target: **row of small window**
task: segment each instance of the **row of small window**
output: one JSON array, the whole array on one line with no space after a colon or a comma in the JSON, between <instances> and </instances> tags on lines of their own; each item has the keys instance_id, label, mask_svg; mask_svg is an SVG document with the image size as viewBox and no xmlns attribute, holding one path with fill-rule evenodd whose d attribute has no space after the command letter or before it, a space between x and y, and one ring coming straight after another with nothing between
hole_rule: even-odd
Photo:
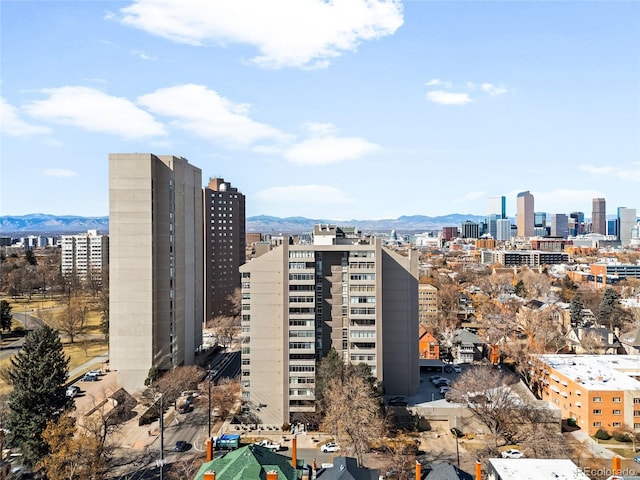
<instances>
[{"instance_id":1,"label":"row of small window","mask_svg":"<svg viewBox=\"0 0 640 480\"><path fill-rule=\"evenodd\" d=\"M294 251L289 251L289 258L314 258L314 251L298 250Z\"/></svg>"},{"instance_id":2,"label":"row of small window","mask_svg":"<svg viewBox=\"0 0 640 480\"><path fill-rule=\"evenodd\" d=\"M348 266L352 269L375 269L375 262L351 262Z\"/></svg>"},{"instance_id":3,"label":"row of small window","mask_svg":"<svg viewBox=\"0 0 640 480\"><path fill-rule=\"evenodd\" d=\"M306 389L289 389L289 395L292 396L311 396L311 397L315 395L315 390L313 389L308 388Z\"/></svg>"},{"instance_id":4,"label":"row of small window","mask_svg":"<svg viewBox=\"0 0 640 480\"><path fill-rule=\"evenodd\" d=\"M290 377L289 380L289 384L292 385L314 385L315 383L315 378L313 377Z\"/></svg>"},{"instance_id":5,"label":"row of small window","mask_svg":"<svg viewBox=\"0 0 640 480\"><path fill-rule=\"evenodd\" d=\"M313 273L295 273L297 274L290 273L289 276L289 281L315 281L315 274Z\"/></svg>"},{"instance_id":6,"label":"row of small window","mask_svg":"<svg viewBox=\"0 0 640 480\"><path fill-rule=\"evenodd\" d=\"M622 423L620 422L613 422L612 425L612 427L616 428L622 426ZM593 422L593 426L596 427L602 427L602 422ZM634 424L634 428L638 429L639 427L640 429L640 424Z\"/></svg>"},{"instance_id":7,"label":"row of small window","mask_svg":"<svg viewBox=\"0 0 640 480\"><path fill-rule=\"evenodd\" d=\"M350 297L350 303L354 304L371 303L376 303L376 297L374 296L354 296Z\"/></svg>"},{"instance_id":8,"label":"row of small window","mask_svg":"<svg viewBox=\"0 0 640 480\"><path fill-rule=\"evenodd\" d=\"M375 258L375 251L371 250L368 250L364 251L353 251L349 252L349 257L352 258Z\"/></svg>"},{"instance_id":9,"label":"row of small window","mask_svg":"<svg viewBox=\"0 0 640 480\"><path fill-rule=\"evenodd\" d=\"M377 310L373 307L352 307L350 310L351 315L375 315L376 311Z\"/></svg>"},{"instance_id":10,"label":"row of small window","mask_svg":"<svg viewBox=\"0 0 640 480\"><path fill-rule=\"evenodd\" d=\"M353 281L375 281L375 276L374 272L369 274L350 274L350 280Z\"/></svg>"},{"instance_id":11,"label":"row of small window","mask_svg":"<svg viewBox=\"0 0 640 480\"><path fill-rule=\"evenodd\" d=\"M314 349L316 343L312 342L289 342L289 349L297 350L298 349L303 349L310 350Z\"/></svg>"},{"instance_id":12,"label":"row of small window","mask_svg":"<svg viewBox=\"0 0 640 480\"><path fill-rule=\"evenodd\" d=\"M289 265L289 270L308 269L315 269L315 262L290 262Z\"/></svg>"},{"instance_id":13,"label":"row of small window","mask_svg":"<svg viewBox=\"0 0 640 480\"><path fill-rule=\"evenodd\" d=\"M602 410L600 409L594 409L593 412L594 415L600 415L602 414ZM613 415L622 415L622 411L618 409L614 410L612 412Z\"/></svg>"},{"instance_id":14,"label":"row of small window","mask_svg":"<svg viewBox=\"0 0 640 480\"><path fill-rule=\"evenodd\" d=\"M351 354L349 359L353 362L374 362L375 360L375 354L366 355L364 354Z\"/></svg>"},{"instance_id":15,"label":"row of small window","mask_svg":"<svg viewBox=\"0 0 640 480\"><path fill-rule=\"evenodd\" d=\"M621 397L613 397L612 400L613 403L621 403L622 399ZM593 397L593 401L594 403L598 403L602 402L602 397L596 396L598 397ZM636 403L635 400L636 400L634 397L634 403Z\"/></svg>"},{"instance_id":16,"label":"row of small window","mask_svg":"<svg viewBox=\"0 0 640 480\"><path fill-rule=\"evenodd\" d=\"M289 303L314 303L315 301L315 297L311 296L292 296L290 297L289 298Z\"/></svg>"},{"instance_id":17,"label":"row of small window","mask_svg":"<svg viewBox=\"0 0 640 480\"><path fill-rule=\"evenodd\" d=\"M289 338L315 338L315 331L311 330L294 330L289 332Z\"/></svg>"}]
</instances>

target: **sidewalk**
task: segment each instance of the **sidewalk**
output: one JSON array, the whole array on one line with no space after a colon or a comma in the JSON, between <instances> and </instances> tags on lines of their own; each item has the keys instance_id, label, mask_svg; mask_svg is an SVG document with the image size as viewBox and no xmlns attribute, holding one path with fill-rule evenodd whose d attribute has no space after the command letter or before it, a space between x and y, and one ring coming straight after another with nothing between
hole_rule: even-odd
<instances>
[{"instance_id":1,"label":"sidewalk","mask_svg":"<svg viewBox=\"0 0 640 480\"><path fill-rule=\"evenodd\" d=\"M578 441L585 442L591 452L596 456L601 458L610 459L614 458L614 453L609 450L588 435L585 431L581 430L576 430L576 431L569 433L575 437Z\"/></svg>"}]
</instances>

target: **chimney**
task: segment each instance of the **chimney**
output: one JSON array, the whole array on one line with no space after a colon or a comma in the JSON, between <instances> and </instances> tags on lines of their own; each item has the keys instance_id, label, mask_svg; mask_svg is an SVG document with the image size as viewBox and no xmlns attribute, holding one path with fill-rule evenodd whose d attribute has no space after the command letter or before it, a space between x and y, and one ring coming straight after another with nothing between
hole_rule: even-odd
<instances>
[{"instance_id":1,"label":"chimney","mask_svg":"<svg viewBox=\"0 0 640 480\"><path fill-rule=\"evenodd\" d=\"M415 480L421 480L421 464L417 461L416 461Z\"/></svg>"},{"instance_id":2,"label":"chimney","mask_svg":"<svg viewBox=\"0 0 640 480\"><path fill-rule=\"evenodd\" d=\"M613 345L614 341L614 334L613 332L609 332L608 335L608 345Z\"/></svg>"},{"instance_id":3,"label":"chimney","mask_svg":"<svg viewBox=\"0 0 640 480\"><path fill-rule=\"evenodd\" d=\"M621 459L618 455L612 457L612 474L614 475L618 475L620 474L621 466Z\"/></svg>"},{"instance_id":4,"label":"chimney","mask_svg":"<svg viewBox=\"0 0 640 480\"><path fill-rule=\"evenodd\" d=\"M203 480L215 480L216 476L216 472L212 470L208 471L207 471L204 473Z\"/></svg>"},{"instance_id":5,"label":"chimney","mask_svg":"<svg viewBox=\"0 0 640 480\"><path fill-rule=\"evenodd\" d=\"M278 472L273 470L266 473L266 480L278 480Z\"/></svg>"},{"instance_id":6,"label":"chimney","mask_svg":"<svg viewBox=\"0 0 640 480\"><path fill-rule=\"evenodd\" d=\"M475 480L482 480L482 467L481 463L477 461L475 467Z\"/></svg>"},{"instance_id":7,"label":"chimney","mask_svg":"<svg viewBox=\"0 0 640 480\"><path fill-rule=\"evenodd\" d=\"M293 435L292 442L292 460L291 458L292 465L294 469L297 468L297 437Z\"/></svg>"},{"instance_id":8,"label":"chimney","mask_svg":"<svg viewBox=\"0 0 640 480\"><path fill-rule=\"evenodd\" d=\"M212 447L213 443L211 439L212 438L207 438L205 445L206 453L206 462L210 462L212 460L213 456L213 449Z\"/></svg>"},{"instance_id":9,"label":"chimney","mask_svg":"<svg viewBox=\"0 0 640 480\"><path fill-rule=\"evenodd\" d=\"M582 327L578 327L577 332L578 336L578 340L581 341L582 341L584 334L584 329Z\"/></svg>"}]
</instances>

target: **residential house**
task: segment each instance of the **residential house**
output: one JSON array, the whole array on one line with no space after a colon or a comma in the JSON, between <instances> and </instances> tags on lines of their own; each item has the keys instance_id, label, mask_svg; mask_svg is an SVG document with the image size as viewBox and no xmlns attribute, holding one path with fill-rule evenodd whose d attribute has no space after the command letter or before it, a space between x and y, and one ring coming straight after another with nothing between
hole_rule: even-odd
<instances>
[{"instance_id":1,"label":"residential house","mask_svg":"<svg viewBox=\"0 0 640 480\"><path fill-rule=\"evenodd\" d=\"M304 462L299 462L303 465L293 467L291 458L277 453L267 448L257 445L249 445L230 451L225 455L204 463L192 480L224 480L273 478L275 480L300 480L310 477L310 471L304 467Z\"/></svg>"},{"instance_id":2,"label":"residential house","mask_svg":"<svg viewBox=\"0 0 640 480\"><path fill-rule=\"evenodd\" d=\"M433 332L433 329L428 328L421 326L419 330L419 354L421 359L438 360L440 357L440 348L439 343Z\"/></svg>"},{"instance_id":3,"label":"residential house","mask_svg":"<svg viewBox=\"0 0 640 480\"><path fill-rule=\"evenodd\" d=\"M604 327L592 327L590 328L578 327L571 329L566 335L569 351L578 354L624 354L625 350L619 341L615 333Z\"/></svg>"},{"instance_id":4,"label":"residential house","mask_svg":"<svg viewBox=\"0 0 640 480\"><path fill-rule=\"evenodd\" d=\"M324 468L317 471L315 478L321 480L377 480L381 478L379 470L359 467L355 458L345 457L333 457L333 466L329 468Z\"/></svg>"},{"instance_id":5,"label":"residential house","mask_svg":"<svg viewBox=\"0 0 640 480\"><path fill-rule=\"evenodd\" d=\"M623 348L627 354L631 355L636 354L640 354L640 328L638 328L622 334L619 336L619 340Z\"/></svg>"},{"instance_id":6,"label":"residential house","mask_svg":"<svg viewBox=\"0 0 640 480\"><path fill-rule=\"evenodd\" d=\"M460 329L455 331L453 340L454 360L455 363L471 363L475 360L481 360L484 355L484 343L479 336L465 329Z\"/></svg>"}]
</instances>

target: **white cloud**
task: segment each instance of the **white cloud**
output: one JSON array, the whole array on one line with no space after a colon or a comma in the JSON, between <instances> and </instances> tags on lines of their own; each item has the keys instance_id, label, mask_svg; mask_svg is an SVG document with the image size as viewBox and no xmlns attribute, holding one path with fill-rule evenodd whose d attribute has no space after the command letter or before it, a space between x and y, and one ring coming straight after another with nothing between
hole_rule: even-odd
<instances>
[{"instance_id":1,"label":"white cloud","mask_svg":"<svg viewBox=\"0 0 640 480\"><path fill-rule=\"evenodd\" d=\"M580 165L578 169L594 175L608 175L620 180L640 182L640 162L632 162L629 167L625 167L606 165Z\"/></svg>"},{"instance_id":2,"label":"white cloud","mask_svg":"<svg viewBox=\"0 0 640 480\"><path fill-rule=\"evenodd\" d=\"M165 135L164 126L156 121L152 116L137 107L126 98L111 96L93 88L81 86L66 86L58 88L45 89L41 92L50 95L48 99L33 102L26 107L26 111L32 116L56 123L76 126L90 131L107 133L117 135L126 139L144 138Z\"/></svg>"},{"instance_id":3,"label":"white cloud","mask_svg":"<svg viewBox=\"0 0 640 480\"><path fill-rule=\"evenodd\" d=\"M332 123L308 122L302 126L310 132L314 134L329 134L335 132L336 128Z\"/></svg>"},{"instance_id":4,"label":"white cloud","mask_svg":"<svg viewBox=\"0 0 640 480\"><path fill-rule=\"evenodd\" d=\"M351 205L355 203L354 199L340 189L330 186L310 184L305 185L278 186L265 189L251 196L253 202L260 203L262 208L271 215L281 216L302 215L307 217L326 218L330 215L328 211L330 207ZM292 213L292 205L297 206L297 212Z\"/></svg>"},{"instance_id":5,"label":"white cloud","mask_svg":"<svg viewBox=\"0 0 640 480\"><path fill-rule=\"evenodd\" d=\"M144 60L150 61L154 61L157 60L157 57L148 54L143 51L135 50L131 50L131 54L140 58Z\"/></svg>"},{"instance_id":6,"label":"white cloud","mask_svg":"<svg viewBox=\"0 0 640 480\"><path fill-rule=\"evenodd\" d=\"M452 88L452 83L449 81L443 81L441 80L436 78L428 81L424 84L429 87L436 86L438 86L446 88Z\"/></svg>"},{"instance_id":7,"label":"white cloud","mask_svg":"<svg viewBox=\"0 0 640 480\"><path fill-rule=\"evenodd\" d=\"M29 124L18 117L18 112L16 108L8 103L2 98L0 98L0 131L4 134L15 137L29 137L39 135L46 135L51 133L51 129L47 127Z\"/></svg>"},{"instance_id":8,"label":"white cloud","mask_svg":"<svg viewBox=\"0 0 640 480\"><path fill-rule=\"evenodd\" d=\"M45 176L54 177L71 177L76 176L76 172L66 169L46 169L42 172Z\"/></svg>"},{"instance_id":9,"label":"white cloud","mask_svg":"<svg viewBox=\"0 0 640 480\"><path fill-rule=\"evenodd\" d=\"M441 90L435 90L427 93L427 99L432 102L444 105L464 105L473 102L468 93L463 93L449 92Z\"/></svg>"},{"instance_id":10,"label":"white cloud","mask_svg":"<svg viewBox=\"0 0 640 480\"><path fill-rule=\"evenodd\" d=\"M323 165L339 163L360 158L364 155L378 151L380 147L359 137L337 137L330 135L325 136L313 137L297 144L287 149L284 155L286 159L294 163L309 165Z\"/></svg>"},{"instance_id":11,"label":"white cloud","mask_svg":"<svg viewBox=\"0 0 640 480\"><path fill-rule=\"evenodd\" d=\"M248 115L250 108L245 104L235 104L220 95L216 92L201 85L187 84L173 87L159 89L152 93L138 97L137 102L147 108L155 114L174 118L169 122L172 126L188 132L195 136L211 140L219 140L229 144L238 145L249 145L262 141L281 142L290 141L291 137L277 129L268 125L254 121Z\"/></svg>"},{"instance_id":12,"label":"white cloud","mask_svg":"<svg viewBox=\"0 0 640 480\"><path fill-rule=\"evenodd\" d=\"M354 52L362 42L378 39L393 34L403 23L402 6L398 0L359 0L341 1L303 0L186 0L136 0L133 4L120 10L122 23L168 39L175 42L193 45L238 43L253 45L260 53L251 62L264 67L273 68L289 67L325 68L331 60L346 52Z\"/></svg>"},{"instance_id":13,"label":"white cloud","mask_svg":"<svg viewBox=\"0 0 640 480\"><path fill-rule=\"evenodd\" d=\"M481 89L485 92L492 96L502 95L503 94L507 93L507 89L503 87L497 86L493 84L489 83L482 83L481 85Z\"/></svg>"}]
</instances>

